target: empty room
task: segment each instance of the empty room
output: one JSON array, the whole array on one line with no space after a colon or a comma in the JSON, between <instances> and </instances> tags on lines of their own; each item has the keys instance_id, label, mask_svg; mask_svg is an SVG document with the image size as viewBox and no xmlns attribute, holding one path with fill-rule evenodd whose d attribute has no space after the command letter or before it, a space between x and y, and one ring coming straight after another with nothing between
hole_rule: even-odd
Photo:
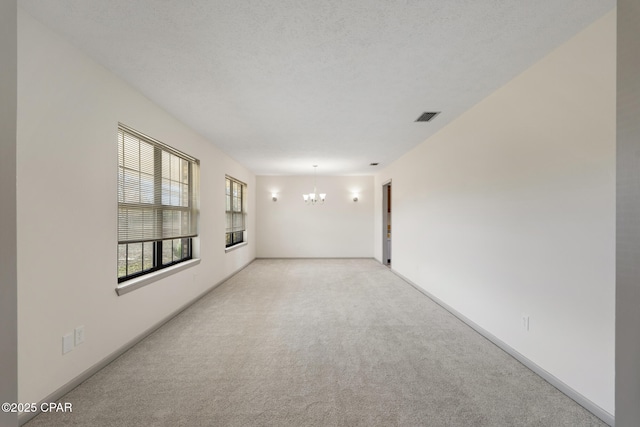
<instances>
[{"instance_id":1,"label":"empty room","mask_svg":"<svg viewBox=\"0 0 640 427\"><path fill-rule=\"evenodd\" d=\"M630 0L518 1L195 1L1 0L0 13L2 159L1 258L0 426L548 426L640 426L640 269L639 58L640 7Z\"/></svg>"}]
</instances>

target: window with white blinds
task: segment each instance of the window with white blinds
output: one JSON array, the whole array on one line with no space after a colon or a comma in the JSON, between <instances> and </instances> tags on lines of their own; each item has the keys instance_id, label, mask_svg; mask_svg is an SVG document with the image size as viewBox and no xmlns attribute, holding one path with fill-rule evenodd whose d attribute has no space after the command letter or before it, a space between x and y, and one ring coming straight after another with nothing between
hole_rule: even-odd
<instances>
[{"instance_id":1,"label":"window with white blinds","mask_svg":"<svg viewBox=\"0 0 640 427\"><path fill-rule=\"evenodd\" d=\"M120 124L117 133L118 155L118 277L119 282L157 270L191 258L192 237L197 236L198 201L199 191L199 161L156 140Z\"/></svg>"},{"instance_id":2,"label":"window with white blinds","mask_svg":"<svg viewBox=\"0 0 640 427\"><path fill-rule=\"evenodd\" d=\"M227 176L226 179L226 248L230 247L245 241L244 231L245 233L246 201L246 184Z\"/></svg>"}]
</instances>

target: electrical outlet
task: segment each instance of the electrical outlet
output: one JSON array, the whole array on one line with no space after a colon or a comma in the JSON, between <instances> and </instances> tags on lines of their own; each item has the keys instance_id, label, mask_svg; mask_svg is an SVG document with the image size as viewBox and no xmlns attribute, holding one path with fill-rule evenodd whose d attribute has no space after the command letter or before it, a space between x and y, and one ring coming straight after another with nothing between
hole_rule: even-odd
<instances>
[{"instance_id":1,"label":"electrical outlet","mask_svg":"<svg viewBox=\"0 0 640 427\"><path fill-rule=\"evenodd\" d=\"M73 350L74 344L73 334L71 333L66 333L62 338L62 353L65 354Z\"/></svg>"},{"instance_id":2,"label":"electrical outlet","mask_svg":"<svg viewBox=\"0 0 640 427\"><path fill-rule=\"evenodd\" d=\"M530 317L526 314L523 313L521 318L522 322L522 326L524 330L528 332L529 331L530 321Z\"/></svg>"},{"instance_id":3,"label":"electrical outlet","mask_svg":"<svg viewBox=\"0 0 640 427\"><path fill-rule=\"evenodd\" d=\"M75 346L77 346L83 343L84 341L85 332L84 330L84 326L79 326L75 328Z\"/></svg>"}]
</instances>

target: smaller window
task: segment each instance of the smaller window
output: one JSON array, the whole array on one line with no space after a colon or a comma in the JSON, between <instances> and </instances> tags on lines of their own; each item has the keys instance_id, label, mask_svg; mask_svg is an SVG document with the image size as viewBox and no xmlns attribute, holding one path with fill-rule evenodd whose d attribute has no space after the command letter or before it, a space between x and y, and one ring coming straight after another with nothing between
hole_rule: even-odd
<instances>
[{"instance_id":1,"label":"smaller window","mask_svg":"<svg viewBox=\"0 0 640 427\"><path fill-rule=\"evenodd\" d=\"M226 247L228 248L246 241L245 235L246 229L245 225L246 211L246 191L247 185L231 177L226 177Z\"/></svg>"}]
</instances>

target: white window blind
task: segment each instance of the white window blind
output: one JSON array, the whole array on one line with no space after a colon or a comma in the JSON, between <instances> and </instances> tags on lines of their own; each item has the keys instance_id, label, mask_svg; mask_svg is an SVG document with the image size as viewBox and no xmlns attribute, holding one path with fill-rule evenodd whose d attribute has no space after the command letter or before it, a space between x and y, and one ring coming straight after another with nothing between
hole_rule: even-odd
<instances>
[{"instance_id":1,"label":"white window blind","mask_svg":"<svg viewBox=\"0 0 640 427\"><path fill-rule=\"evenodd\" d=\"M160 142L139 133L123 125L118 126L118 151L119 155L118 182L118 244L146 242L170 239L193 237L197 235L198 198L199 190L199 161Z\"/></svg>"},{"instance_id":2,"label":"white window blind","mask_svg":"<svg viewBox=\"0 0 640 427\"><path fill-rule=\"evenodd\" d=\"M246 184L243 183L230 177L226 177L226 246L228 247L244 241L245 222L246 210Z\"/></svg>"}]
</instances>

